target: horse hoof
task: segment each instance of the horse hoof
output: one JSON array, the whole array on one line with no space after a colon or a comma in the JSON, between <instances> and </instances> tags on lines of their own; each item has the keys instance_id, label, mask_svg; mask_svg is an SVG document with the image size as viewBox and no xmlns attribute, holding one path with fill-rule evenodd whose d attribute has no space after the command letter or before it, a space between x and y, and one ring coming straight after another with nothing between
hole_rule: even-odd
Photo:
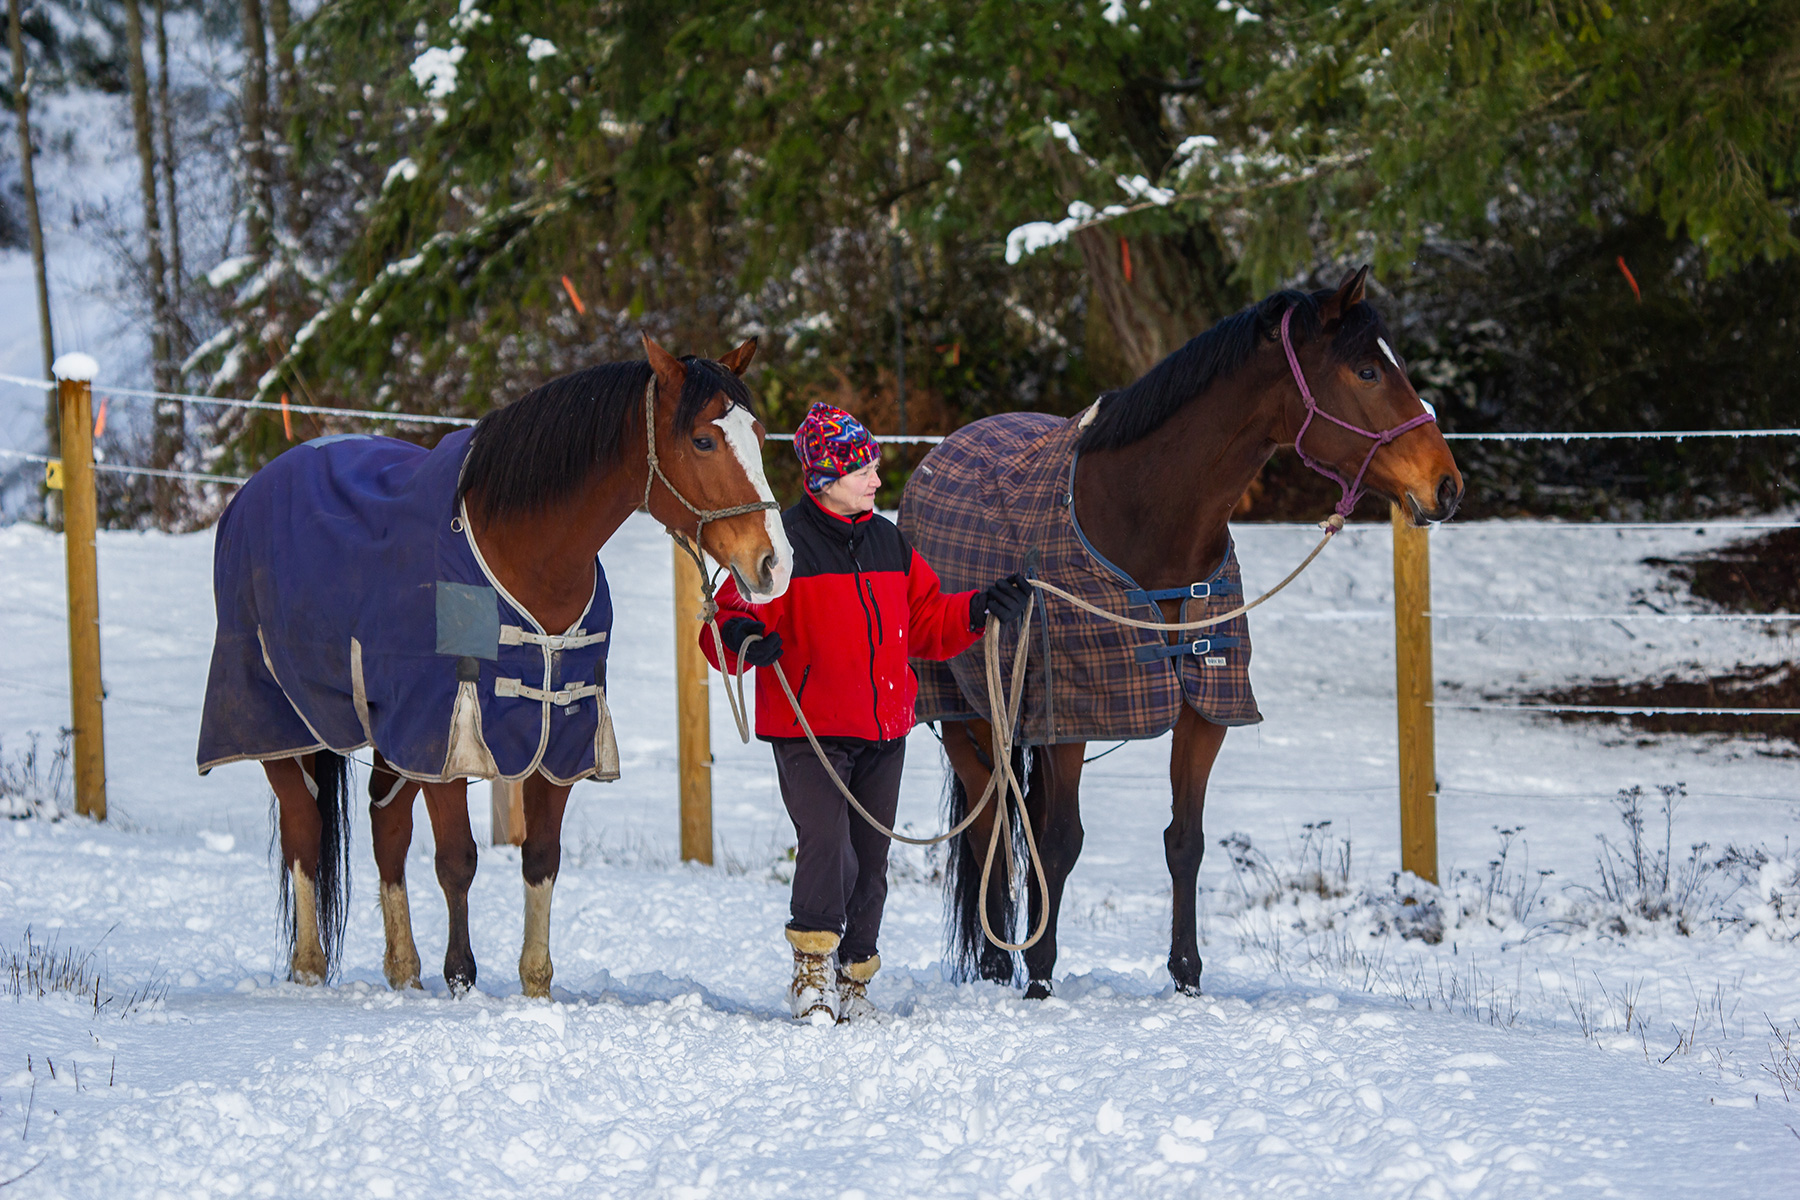
<instances>
[{"instance_id":1,"label":"horse hoof","mask_svg":"<svg viewBox=\"0 0 1800 1200\"><path fill-rule=\"evenodd\" d=\"M1169 969L1177 990L1180 994L1190 996L1199 996L1201 992L1200 980L1202 967L1198 960L1172 960L1169 964Z\"/></svg>"},{"instance_id":2,"label":"horse hoof","mask_svg":"<svg viewBox=\"0 0 1800 1200\"><path fill-rule=\"evenodd\" d=\"M1053 987L1051 980L1031 980L1025 990L1024 997L1031 1000L1039 1000L1051 998Z\"/></svg>"},{"instance_id":3,"label":"horse hoof","mask_svg":"<svg viewBox=\"0 0 1800 1200\"><path fill-rule=\"evenodd\" d=\"M420 963L416 956L408 960L384 960L384 975L392 990L399 991L422 988L420 976Z\"/></svg>"},{"instance_id":4,"label":"horse hoof","mask_svg":"<svg viewBox=\"0 0 1800 1200\"><path fill-rule=\"evenodd\" d=\"M311 955L301 953L294 956L290 964L290 981L306 986L318 986L326 981L327 967L323 954Z\"/></svg>"},{"instance_id":5,"label":"horse hoof","mask_svg":"<svg viewBox=\"0 0 1800 1200\"><path fill-rule=\"evenodd\" d=\"M466 966L454 967L447 963L444 972L444 978L451 995L455 997L461 997L473 989L477 978L477 968L471 960Z\"/></svg>"},{"instance_id":6,"label":"horse hoof","mask_svg":"<svg viewBox=\"0 0 1800 1200\"><path fill-rule=\"evenodd\" d=\"M540 964L521 964L520 975L523 994L528 998L538 998L547 999L550 995L550 986L553 976L553 966L547 958Z\"/></svg>"},{"instance_id":7,"label":"horse hoof","mask_svg":"<svg viewBox=\"0 0 1800 1200\"><path fill-rule=\"evenodd\" d=\"M1009 986L1014 980L1013 964L1010 956L998 955L985 955L980 959L979 970L980 977L985 981Z\"/></svg>"},{"instance_id":8,"label":"horse hoof","mask_svg":"<svg viewBox=\"0 0 1800 1200\"><path fill-rule=\"evenodd\" d=\"M392 990L398 992L413 990L422 990L422 983L418 965L414 964L410 969L404 968L384 969L384 975Z\"/></svg>"}]
</instances>

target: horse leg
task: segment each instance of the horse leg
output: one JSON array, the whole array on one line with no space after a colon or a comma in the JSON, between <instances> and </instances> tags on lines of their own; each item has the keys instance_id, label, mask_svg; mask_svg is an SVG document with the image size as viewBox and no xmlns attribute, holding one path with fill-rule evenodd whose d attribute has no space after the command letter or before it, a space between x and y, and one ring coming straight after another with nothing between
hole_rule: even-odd
<instances>
[{"instance_id":1,"label":"horse leg","mask_svg":"<svg viewBox=\"0 0 1800 1200\"><path fill-rule=\"evenodd\" d=\"M1035 930L1041 915L1048 909L1042 938L1023 953L1027 976L1026 998L1041 999L1051 996L1053 969L1057 955L1057 928L1064 885L1079 856L1085 836L1079 813L1079 787L1086 743L1065 743L1036 749L1025 806L1044 871L1048 895L1041 894L1034 870L1029 875L1030 906L1027 931Z\"/></svg>"},{"instance_id":2,"label":"horse leg","mask_svg":"<svg viewBox=\"0 0 1800 1200\"><path fill-rule=\"evenodd\" d=\"M541 774L533 774L524 781L523 798L525 833L521 856L524 887L524 934L518 970L524 995L535 998L549 998L553 967L549 951L549 932L553 889L560 862L560 841L563 818L571 786L555 784Z\"/></svg>"},{"instance_id":3,"label":"horse leg","mask_svg":"<svg viewBox=\"0 0 1800 1200\"><path fill-rule=\"evenodd\" d=\"M315 754L264 761L262 765L276 797L283 870L284 921L290 922L290 981L316 986L327 978L328 966L320 935L317 882L320 859L323 822L313 789Z\"/></svg>"},{"instance_id":4,"label":"horse leg","mask_svg":"<svg viewBox=\"0 0 1800 1200\"><path fill-rule=\"evenodd\" d=\"M1169 970L1180 993L1199 995L1202 964L1197 943L1197 876L1205 851L1203 815L1208 777L1227 733L1226 727L1211 723L1184 704L1175 728L1170 768L1173 798L1171 822L1164 834L1165 850L1173 887L1173 913Z\"/></svg>"},{"instance_id":5,"label":"horse leg","mask_svg":"<svg viewBox=\"0 0 1800 1200\"><path fill-rule=\"evenodd\" d=\"M953 865L950 891L952 955L963 968L973 959L980 979L1009 985L1015 976L1012 954L989 941L980 925L981 869L986 860L1000 804L992 798L962 836L961 844L951 846ZM991 756L992 728L988 722L979 718L964 722L942 723L943 744L966 805L977 804L994 771ZM1012 831L1009 825L1001 828L987 890L987 911L990 923L1003 938L1010 935L1015 909L1005 862L1012 855ZM968 812L966 807L952 810L954 820L960 820Z\"/></svg>"},{"instance_id":6,"label":"horse leg","mask_svg":"<svg viewBox=\"0 0 1800 1200\"><path fill-rule=\"evenodd\" d=\"M445 896L448 913L448 933L443 975L452 995L460 995L474 987L478 970L469 941L468 895L477 867L476 845L469 823L466 778L443 783L426 783L423 788L436 844L435 870Z\"/></svg>"},{"instance_id":7,"label":"horse leg","mask_svg":"<svg viewBox=\"0 0 1800 1200\"><path fill-rule=\"evenodd\" d=\"M413 935L405 876L405 862L412 840L414 824L414 802L421 786L394 773L377 751L369 785L371 823L374 853L380 877L380 895L385 938L384 975L393 989L420 988L420 961Z\"/></svg>"}]
</instances>

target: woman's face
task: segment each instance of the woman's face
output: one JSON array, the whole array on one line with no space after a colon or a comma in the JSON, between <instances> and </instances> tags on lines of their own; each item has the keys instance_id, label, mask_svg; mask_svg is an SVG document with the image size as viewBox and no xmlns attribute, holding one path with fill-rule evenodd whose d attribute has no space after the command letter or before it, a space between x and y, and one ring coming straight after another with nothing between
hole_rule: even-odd
<instances>
[{"instance_id":1,"label":"woman's face","mask_svg":"<svg viewBox=\"0 0 1800 1200\"><path fill-rule=\"evenodd\" d=\"M870 463L859 469L840 477L818 493L818 499L828 510L843 516L854 516L874 510L876 494L880 486L879 463Z\"/></svg>"}]
</instances>

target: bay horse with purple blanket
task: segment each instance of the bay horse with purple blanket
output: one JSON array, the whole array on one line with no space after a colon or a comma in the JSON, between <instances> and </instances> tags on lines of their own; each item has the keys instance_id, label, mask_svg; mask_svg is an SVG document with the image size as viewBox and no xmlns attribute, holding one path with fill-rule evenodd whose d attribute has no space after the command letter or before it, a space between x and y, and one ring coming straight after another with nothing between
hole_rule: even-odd
<instances>
[{"instance_id":1,"label":"bay horse with purple blanket","mask_svg":"<svg viewBox=\"0 0 1800 1200\"><path fill-rule=\"evenodd\" d=\"M235 761L260 761L277 799L282 911L293 981L321 983L334 971L347 911L348 755L371 749L370 807L386 944L383 973L395 989L420 986L404 871L417 795L424 793L449 920L443 975L453 994L472 988L478 972L469 939L468 892L477 866L466 792L469 777L522 781L525 827L521 858L526 910L518 976L526 996L548 996L553 973L548 934L565 806L575 781L618 778L618 756L605 689L613 609L597 552L638 507L730 568L744 594L766 601L785 591L793 558L762 468L762 430L740 377L753 358L754 339L716 360L672 357L646 336L647 361L600 364L551 381L428 450L397 439L344 434L290 448L255 475L229 505L216 528L214 578L218 624L199 741L200 771Z\"/></svg>"},{"instance_id":2,"label":"bay horse with purple blanket","mask_svg":"<svg viewBox=\"0 0 1800 1200\"><path fill-rule=\"evenodd\" d=\"M1334 291L1276 293L1191 340L1130 386L1105 395L1074 421L1025 412L987 418L954 433L926 457L909 482L899 514L902 530L952 591L1021 570L1118 615L1174 623L1229 616L1245 599L1227 522L1234 506L1278 446L1293 445L1307 465L1341 483L1346 517L1364 489L1399 504L1415 526L1449 518L1463 495L1463 480L1430 412L1412 386L1378 312L1364 299L1365 266ZM1155 737L1172 729L1172 819L1163 836L1174 896L1169 969L1179 991L1197 993L1201 972L1196 923L1197 875L1205 848L1202 821L1208 777L1229 726L1261 720L1249 688L1249 624L1243 614L1185 634L1123 628L1040 591L1039 619L1031 630L1013 769L1028 784L1024 807L1044 867L1045 890L1029 872L1029 925L1044 934L1022 954L1029 997L1050 995L1062 888L1083 846L1079 786L1087 741ZM980 655L972 650L945 664L919 662L918 719L939 722L951 769L950 818L959 822L995 772ZM1017 975L1013 953L986 940L979 918L983 856L996 818L989 806L957 843L948 872L950 961L958 975L1010 983ZM999 937L1011 937L1019 917L1005 870L995 870L988 886L986 910Z\"/></svg>"}]
</instances>

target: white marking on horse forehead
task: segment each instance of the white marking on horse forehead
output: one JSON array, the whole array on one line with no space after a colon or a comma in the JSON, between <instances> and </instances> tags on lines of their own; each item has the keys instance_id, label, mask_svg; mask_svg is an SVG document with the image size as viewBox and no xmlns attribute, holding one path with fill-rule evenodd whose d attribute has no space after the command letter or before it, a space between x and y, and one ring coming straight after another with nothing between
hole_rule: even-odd
<instances>
[{"instance_id":1,"label":"white marking on horse forehead","mask_svg":"<svg viewBox=\"0 0 1800 1200\"><path fill-rule=\"evenodd\" d=\"M764 471L762 449L755 432L755 418L749 409L741 405L734 405L715 422L754 488L759 499L772 502L774 498ZM791 578L793 553L778 509L771 508L763 513L766 532L776 557L772 591L766 596L753 594L747 598L755 602L766 602L780 596L786 591Z\"/></svg>"},{"instance_id":2,"label":"white marking on horse forehead","mask_svg":"<svg viewBox=\"0 0 1800 1200\"><path fill-rule=\"evenodd\" d=\"M1377 342L1381 350L1393 366L1398 370L1400 365L1395 354L1384 338L1378 337Z\"/></svg>"}]
</instances>

